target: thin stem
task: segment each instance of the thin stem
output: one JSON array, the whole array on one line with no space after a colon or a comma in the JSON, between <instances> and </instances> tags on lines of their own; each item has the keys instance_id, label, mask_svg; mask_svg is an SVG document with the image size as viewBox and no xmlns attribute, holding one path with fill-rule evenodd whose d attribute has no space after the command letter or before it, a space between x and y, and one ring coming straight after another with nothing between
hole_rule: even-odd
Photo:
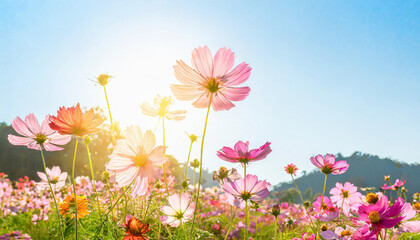
<instances>
[{"instance_id":1,"label":"thin stem","mask_svg":"<svg viewBox=\"0 0 420 240\"><path fill-rule=\"evenodd\" d=\"M113 143L114 145L116 141L114 133L114 128L113 121L110 108L109 101L108 99L105 85L103 85L104 91L105 96L106 100L109 113L111 126L111 132Z\"/></svg>"},{"instance_id":2,"label":"thin stem","mask_svg":"<svg viewBox=\"0 0 420 240\"><path fill-rule=\"evenodd\" d=\"M185 224L182 223L182 220L181 223L183 230L185 238L187 240L189 239L185 228Z\"/></svg>"},{"instance_id":3,"label":"thin stem","mask_svg":"<svg viewBox=\"0 0 420 240\"><path fill-rule=\"evenodd\" d=\"M75 176L74 178L75 172L75 164L77 149L79 137L78 135L76 138L76 140L74 154L73 160L72 173L72 178L73 190L75 205L76 210L75 213L75 239L77 240L78 236L78 226L77 213L78 209L77 204L77 196L76 189Z\"/></svg>"},{"instance_id":4,"label":"thin stem","mask_svg":"<svg viewBox=\"0 0 420 240\"><path fill-rule=\"evenodd\" d=\"M45 161L42 148L43 148L42 143L40 146L40 150L43 164L44 170L48 183L50 190L52 194L53 200L54 198L54 202L56 209L57 215L59 223L61 238L64 240L64 235L62 230L61 215L60 215L58 206L54 191L52 188L50 181L50 179L47 172L46 167Z\"/></svg>"},{"instance_id":5,"label":"thin stem","mask_svg":"<svg viewBox=\"0 0 420 240\"><path fill-rule=\"evenodd\" d=\"M102 220L102 214L99 200L99 196L97 191L95 179L92 165L91 156L89 148L89 143L85 142L86 147L87 151L88 157L90 168L92 180L92 184L96 195L96 199L98 207L98 211L100 218L101 222Z\"/></svg>"},{"instance_id":6,"label":"thin stem","mask_svg":"<svg viewBox=\"0 0 420 240\"><path fill-rule=\"evenodd\" d=\"M187 171L189 163L191 153L193 142L194 141L191 141L188 155L186 166L185 165L184 180L185 180L187 176Z\"/></svg>"},{"instance_id":7,"label":"thin stem","mask_svg":"<svg viewBox=\"0 0 420 240\"><path fill-rule=\"evenodd\" d=\"M200 159L200 167L199 176L197 193L196 200L195 208L194 213L193 220L191 228L191 234L194 228L195 220L195 219L198 207L199 207L199 198L201 182L202 172L202 165L203 153L205 136L207 127L208 119L209 114L212 102L213 97L213 93L211 93L209 101L209 105L208 105L206 117L204 127L202 140L201 144Z\"/></svg>"},{"instance_id":8,"label":"thin stem","mask_svg":"<svg viewBox=\"0 0 420 240\"><path fill-rule=\"evenodd\" d=\"M323 210L323 204L325 191L327 179L327 176L329 175L325 174L325 176L323 190L321 202L320 209L320 214L322 214Z\"/></svg>"},{"instance_id":9,"label":"thin stem","mask_svg":"<svg viewBox=\"0 0 420 240\"><path fill-rule=\"evenodd\" d=\"M131 184L127 186L123 192L118 198L114 204L113 204L109 210L105 215L106 216L110 215L109 214L114 208L118 203L124 194L125 197L125 194L134 182L134 180L130 183ZM101 224L97 229L95 235L93 239L98 239L96 238L98 234L101 230L103 225L107 219L104 219Z\"/></svg>"},{"instance_id":10,"label":"thin stem","mask_svg":"<svg viewBox=\"0 0 420 240\"><path fill-rule=\"evenodd\" d=\"M233 208L234 207L230 206L230 210L231 214L230 224L226 234L224 240L227 240L229 234L232 226L233 224L233 220L234 216L233 212Z\"/></svg>"},{"instance_id":11,"label":"thin stem","mask_svg":"<svg viewBox=\"0 0 420 240\"><path fill-rule=\"evenodd\" d=\"M249 240L248 233L249 218L248 205L248 200L245 200L245 240ZM246 180L246 169L247 163L244 163L244 190L247 191Z\"/></svg>"},{"instance_id":12,"label":"thin stem","mask_svg":"<svg viewBox=\"0 0 420 240\"><path fill-rule=\"evenodd\" d=\"M308 211L306 206L305 206L303 198L299 189L296 183L292 174L291 175L292 179L297 190L299 196L300 196L302 203L303 206L306 211L307 214L309 218L311 223L311 227L315 234L315 228L314 230L312 218Z\"/></svg>"},{"instance_id":13,"label":"thin stem","mask_svg":"<svg viewBox=\"0 0 420 240\"><path fill-rule=\"evenodd\" d=\"M165 169L165 165L163 163L162 166L163 173L165 184L165 185L168 198L170 194L169 195L169 190L167 182L167 178ZM164 117L162 117L162 126L163 142L163 147L165 148L166 147L165 142L165 124ZM163 150L165 151L167 149Z\"/></svg>"},{"instance_id":14,"label":"thin stem","mask_svg":"<svg viewBox=\"0 0 420 240\"><path fill-rule=\"evenodd\" d=\"M278 216L275 216L275 229L274 236L274 240L277 240L277 220Z\"/></svg>"},{"instance_id":15,"label":"thin stem","mask_svg":"<svg viewBox=\"0 0 420 240\"><path fill-rule=\"evenodd\" d=\"M106 179L108 191L110 204L112 205L112 199L111 188L108 176ZM112 215L114 218L114 211L112 211Z\"/></svg>"}]
</instances>

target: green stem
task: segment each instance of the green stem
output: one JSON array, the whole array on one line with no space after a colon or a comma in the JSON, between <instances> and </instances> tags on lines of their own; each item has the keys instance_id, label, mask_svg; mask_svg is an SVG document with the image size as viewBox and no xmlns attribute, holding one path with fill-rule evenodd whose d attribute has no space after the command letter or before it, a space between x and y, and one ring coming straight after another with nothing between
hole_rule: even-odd
<instances>
[{"instance_id":1,"label":"green stem","mask_svg":"<svg viewBox=\"0 0 420 240\"><path fill-rule=\"evenodd\" d=\"M194 229L195 221L197 210L199 206L199 198L201 182L202 172L202 167L203 153L205 136L207 127L208 119L209 114L212 102L213 97L213 93L211 93L208 106L207 111L204 128L203 133L202 142L201 142L200 161L200 167L199 176L197 193L196 200L195 208L193 218L191 229L191 234L193 230Z\"/></svg>"},{"instance_id":2,"label":"green stem","mask_svg":"<svg viewBox=\"0 0 420 240\"><path fill-rule=\"evenodd\" d=\"M168 186L167 182L167 178L165 169L165 165L163 163L162 166L163 173L165 184L165 185L168 198L170 195ZM166 147L165 142L165 124L164 117L162 117L162 124L163 140L163 145L164 149ZM167 149L163 150L166 151L166 150Z\"/></svg>"},{"instance_id":3,"label":"green stem","mask_svg":"<svg viewBox=\"0 0 420 240\"><path fill-rule=\"evenodd\" d=\"M182 220L181 223L183 230L185 238L187 240L189 239L185 228L185 224L182 223Z\"/></svg>"},{"instance_id":4,"label":"green stem","mask_svg":"<svg viewBox=\"0 0 420 240\"><path fill-rule=\"evenodd\" d=\"M111 128L111 133L113 144L117 143L116 142L115 136L114 133L114 128L113 121L110 108L109 101L108 99L105 85L103 85L105 97L106 98L107 106L110 118Z\"/></svg>"},{"instance_id":5,"label":"green stem","mask_svg":"<svg viewBox=\"0 0 420 240\"><path fill-rule=\"evenodd\" d=\"M96 195L96 199L98 207L98 211L100 218L101 222L102 220L102 215L101 208L99 200L99 195L97 191L95 179L92 165L91 156L89 147L89 143L85 143L86 145L86 146L88 157L90 168L92 180L93 187Z\"/></svg>"},{"instance_id":6,"label":"green stem","mask_svg":"<svg viewBox=\"0 0 420 240\"><path fill-rule=\"evenodd\" d=\"M326 184L327 180L327 176L329 175L325 174L325 176L323 190L321 202L320 209L320 215L322 214L323 210L323 204L325 192Z\"/></svg>"},{"instance_id":7,"label":"green stem","mask_svg":"<svg viewBox=\"0 0 420 240\"><path fill-rule=\"evenodd\" d=\"M75 212L75 239L77 240L78 236L78 228L77 211L77 196L76 189L75 176L74 178L75 172L75 164L77 149L79 137L78 135L76 138L76 140L74 154L73 160L72 173L72 177L73 191L76 211Z\"/></svg>"},{"instance_id":8,"label":"green stem","mask_svg":"<svg viewBox=\"0 0 420 240\"><path fill-rule=\"evenodd\" d=\"M248 205L248 200L245 200L245 240L249 240L248 233L249 218ZM246 169L247 163L244 163L244 190L247 191L246 180Z\"/></svg>"},{"instance_id":9,"label":"green stem","mask_svg":"<svg viewBox=\"0 0 420 240\"><path fill-rule=\"evenodd\" d=\"M292 179L295 186L302 202L302 204L310 220L311 226L312 229L315 234L315 230L313 224L314 226L312 218L308 211L306 206L305 206L303 198L301 193L296 183L292 174L291 175Z\"/></svg>"},{"instance_id":10,"label":"green stem","mask_svg":"<svg viewBox=\"0 0 420 240\"><path fill-rule=\"evenodd\" d=\"M54 191L52 188L50 181L50 179L47 172L46 167L45 161L42 148L44 148L43 147L42 143L40 146L40 150L43 164L44 170L48 183L50 190L52 194L53 200L54 198L54 203L56 208L57 216L58 218L60 231L61 237L64 240L64 235L62 230L61 215L60 215L58 206Z\"/></svg>"},{"instance_id":11,"label":"green stem","mask_svg":"<svg viewBox=\"0 0 420 240\"><path fill-rule=\"evenodd\" d=\"M193 142L194 141L191 141L188 155L186 166L185 165L184 180L185 180L187 176L187 171L189 163L191 153Z\"/></svg>"},{"instance_id":12,"label":"green stem","mask_svg":"<svg viewBox=\"0 0 420 240\"><path fill-rule=\"evenodd\" d=\"M134 182L134 179L124 190L122 194L120 195L116 201L111 207L107 213L104 215L106 216L110 215L109 214L114 208L118 203L122 197L123 196L125 196L125 194ZM102 222L100 226L97 229L95 235L93 239L97 239L97 236L98 234L101 230L103 226L103 225L107 219L105 218Z\"/></svg>"},{"instance_id":13,"label":"green stem","mask_svg":"<svg viewBox=\"0 0 420 240\"><path fill-rule=\"evenodd\" d=\"M233 212L233 208L234 207L230 206L230 210L231 214L230 224L226 234L224 240L227 240L227 238L230 232L231 228L233 224L233 220L234 216Z\"/></svg>"},{"instance_id":14,"label":"green stem","mask_svg":"<svg viewBox=\"0 0 420 240\"><path fill-rule=\"evenodd\" d=\"M275 229L274 236L274 240L277 240L277 220L278 216L275 216Z\"/></svg>"}]
</instances>

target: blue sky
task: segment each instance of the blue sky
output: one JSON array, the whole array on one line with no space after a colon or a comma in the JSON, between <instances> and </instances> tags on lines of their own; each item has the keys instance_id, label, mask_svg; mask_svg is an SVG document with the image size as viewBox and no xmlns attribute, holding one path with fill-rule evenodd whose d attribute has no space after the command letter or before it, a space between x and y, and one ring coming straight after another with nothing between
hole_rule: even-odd
<instances>
[{"instance_id":1,"label":"blue sky","mask_svg":"<svg viewBox=\"0 0 420 240\"><path fill-rule=\"evenodd\" d=\"M34 113L40 118L47 114L53 114L61 106L71 106L78 102L85 106L106 106L102 90L87 79L105 72L115 76L108 88L113 117L124 125L137 124L144 129L153 129L157 120L140 114L139 104L144 101L151 101L156 94L170 95L169 84L176 83L172 67L178 58L190 63L191 49L208 44L213 53L225 45L237 54L236 63L247 61L253 69L250 79L244 84L251 87L250 96L228 112L211 112L205 146L204 167L214 170L223 165L230 167L235 165L226 163L216 157L215 152L223 146L232 146L239 140L249 140L251 147L258 147L268 141L272 142L273 153L266 159L251 165L248 171L274 183L289 180L282 168L291 161L301 169L309 171L313 168L308 159L313 155L340 152L345 155L360 151L411 163L420 161L420 29L420 3L416 1L97 1L6 1L0 1L0 121L11 123L14 117ZM195 109L187 102L176 102L176 106L188 110L185 121L167 123L169 152L174 154L180 161L185 161L189 143L184 130L201 136L206 110ZM195 144L192 157L199 157L199 144ZM160 128L156 133L161 140Z\"/></svg>"}]
</instances>

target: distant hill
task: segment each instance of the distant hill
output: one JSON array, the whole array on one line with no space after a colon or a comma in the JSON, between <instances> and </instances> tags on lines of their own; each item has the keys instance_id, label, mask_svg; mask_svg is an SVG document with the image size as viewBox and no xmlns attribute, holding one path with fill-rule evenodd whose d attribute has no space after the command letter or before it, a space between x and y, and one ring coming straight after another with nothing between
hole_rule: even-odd
<instances>
[{"instance_id":1,"label":"distant hill","mask_svg":"<svg viewBox=\"0 0 420 240\"><path fill-rule=\"evenodd\" d=\"M377 155L363 154L359 152L355 152L350 156L344 157L340 154L335 155L337 160L345 160L351 165L346 173L339 175L329 175L326 188L326 194L329 193L329 190L334 187L336 182L343 183L347 181L352 183L359 187L375 187L377 191L384 183L384 175L391 175L391 182L394 183L396 179L404 180L408 181L405 185L408 191L407 196L411 197L413 193L420 192L420 163L408 164L387 158L379 158ZM316 194L322 192L324 176L319 170L315 170L296 179L296 183L304 195L304 198L313 199ZM295 188L293 182L283 182L274 186L272 193L278 198L300 202L293 189Z\"/></svg>"}]
</instances>

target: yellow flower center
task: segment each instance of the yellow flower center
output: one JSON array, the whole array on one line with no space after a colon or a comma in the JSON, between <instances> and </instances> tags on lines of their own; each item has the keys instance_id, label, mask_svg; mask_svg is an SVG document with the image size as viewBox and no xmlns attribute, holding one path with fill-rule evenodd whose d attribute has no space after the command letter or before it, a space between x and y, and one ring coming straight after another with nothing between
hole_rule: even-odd
<instances>
[{"instance_id":1,"label":"yellow flower center","mask_svg":"<svg viewBox=\"0 0 420 240\"><path fill-rule=\"evenodd\" d=\"M350 231L349 230L345 230L340 233L341 237L350 236L352 235Z\"/></svg>"},{"instance_id":2,"label":"yellow flower center","mask_svg":"<svg viewBox=\"0 0 420 240\"><path fill-rule=\"evenodd\" d=\"M38 144L42 145L47 139L47 137L45 135L41 134L37 134L35 138L34 139Z\"/></svg>"},{"instance_id":3,"label":"yellow flower center","mask_svg":"<svg viewBox=\"0 0 420 240\"><path fill-rule=\"evenodd\" d=\"M371 222L372 223L376 223L380 221L380 216L378 212L377 211L373 211L369 213L369 218Z\"/></svg>"},{"instance_id":4,"label":"yellow flower center","mask_svg":"<svg viewBox=\"0 0 420 240\"><path fill-rule=\"evenodd\" d=\"M366 196L366 202L368 203L375 204L378 200L378 198L376 194L374 193L368 193Z\"/></svg>"},{"instance_id":5,"label":"yellow flower center","mask_svg":"<svg viewBox=\"0 0 420 240\"><path fill-rule=\"evenodd\" d=\"M219 86L219 82L216 78L212 77L210 79L209 77L207 84L209 84L205 87L209 90L209 92L213 93L217 92L220 88Z\"/></svg>"},{"instance_id":6,"label":"yellow flower center","mask_svg":"<svg viewBox=\"0 0 420 240\"><path fill-rule=\"evenodd\" d=\"M97 78L98 81L100 85L105 86L108 82L109 79L113 77L107 74L100 74Z\"/></svg>"},{"instance_id":7,"label":"yellow flower center","mask_svg":"<svg viewBox=\"0 0 420 240\"><path fill-rule=\"evenodd\" d=\"M148 159L148 155L146 154L138 154L134 159L134 165L138 167L144 167L147 163Z\"/></svg>"},{"instance_id":8,"label":"yellow flower center","mask_svg":"<svg viewBox=\"0 0 420 240\"><path fill-rule=\"evenodd\" d=\"M349 193L348 191L342 190L341 196L342 194L343 198L348 198L350 194Z\"/></svg>"},{"instance_id":9,"label":"yellow flower center","mask_svg":"<svg viewBox=\"0 0 420 240\"><path fill-rule=\"evenodd\" d=\"M418 202L417 201L414 205L414 207L416 210L420 210L420 203Z\"/></svg>"}]
</instances>

